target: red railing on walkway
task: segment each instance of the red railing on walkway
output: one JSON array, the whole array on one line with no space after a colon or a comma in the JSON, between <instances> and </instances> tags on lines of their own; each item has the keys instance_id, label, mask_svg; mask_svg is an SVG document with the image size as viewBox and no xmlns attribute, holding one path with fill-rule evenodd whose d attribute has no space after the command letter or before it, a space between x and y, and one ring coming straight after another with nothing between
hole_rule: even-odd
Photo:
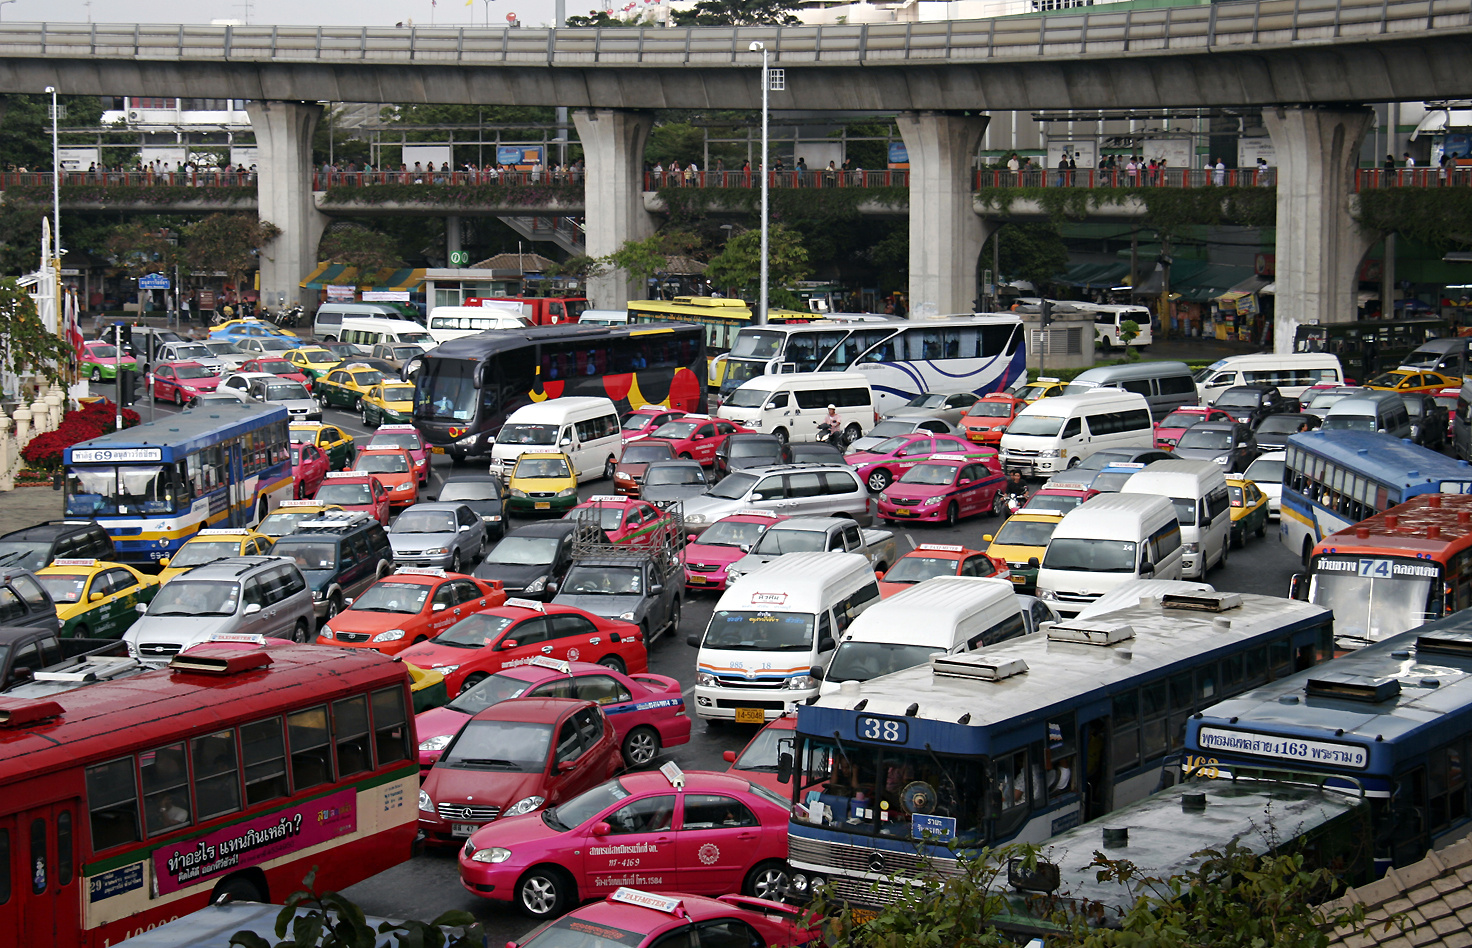
<instances>
[{"instance_id":1,"label":"red railing on walkway","mask_svg":"<svg viewBox=\"0 0 1472 948\"><path fill-rule=\"evenodd\" d=\"M775 170L770 171L769 188L806 188L815 189L849 187L907 187L909 172L905 170L853 170L849 171L805 170ZM761 172L748 169L718 169L709 171L688 172L684 171L645 171L644 176L644 190L656 190L665 187L728 188L761 188Z\"/></svg>"},{"instance_id":2,"label":"red railing on walkway","mask_svg":"<svg viewBox=\"0 0 1472 948\"><path fill-rule=\"evenodd\" d=\"M582 185L584 176L581 171L564 171L552 169L536 171L488 169L473 171L417 171L329 172L313 171L313 190L322 190L335 186L358 187L391 184L528 186L542 184L563 184Z\"/></svg>"},{"instance_id":3,"label":"red railing on walkway","mask_svg":"<svg viewBox=\"0 0 1472 948\"><path fill-rule=\"evenodd\" d=\"M231 187L252 186L256 185L256 174L249 172L201 171L183 172L122 171L79 171L62 173L61 186L139 186L176 187ZM0 173L0 188L23 186L43 186L50 189L53 175L49 172L21 172L11 171Z\"/></svg>"}]
</instances>

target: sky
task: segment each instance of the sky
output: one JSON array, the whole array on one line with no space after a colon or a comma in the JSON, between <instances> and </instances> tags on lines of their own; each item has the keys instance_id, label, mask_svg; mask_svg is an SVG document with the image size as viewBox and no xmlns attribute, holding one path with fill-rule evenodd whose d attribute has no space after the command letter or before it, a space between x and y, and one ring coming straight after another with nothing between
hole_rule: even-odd
<instances>
[{"instance_id":1,"label":"sky","mask_svg":"<svg viewBox=\"0 0 1472 948\"><path fill-rule=\"evenodd\" d=\"M243 20L253 25L391 26L412 21L416 25L485 26L488 14L492 26L505 26L507 13L514 13L526 28L553 24L555 0L472 0L471 6L458 0L380 0L358 0L349 4L335 0L151 0L142 4L115 0L7 0L0 7L0 19L11 21L84 22L113 23L207 23L217 19ZM566 0L566 15L585 14L602 6L597 0Z\"/></svg>"}]
</instances>

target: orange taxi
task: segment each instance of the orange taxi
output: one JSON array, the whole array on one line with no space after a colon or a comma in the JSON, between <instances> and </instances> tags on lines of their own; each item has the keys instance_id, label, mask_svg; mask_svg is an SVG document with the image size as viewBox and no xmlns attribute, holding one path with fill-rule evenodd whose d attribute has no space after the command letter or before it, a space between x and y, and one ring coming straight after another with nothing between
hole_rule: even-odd
<instances>
[{"instance_id":1,"label":"orange taxi","mask_svg":"<svg viewBox=\"0 0 1472 948\"><path fill-rule=\"evenodd\" d=\"M1003 393L994 393L985 396L973 404L960 420L961 433L972 442L998 446L1003 435L1016 417L1028 404L1025 400Z\"/></svg>"},{"instance_id":2,"label":"orange taxi","mask_svg":"<svg viewBox=\"0 0 1472 948\"><path fill-rule=\"evenodd\" d=\"M388 493L390 506L394 508L406 507L418 503L418 485L417 468L409 450L401 447L379 446L370 445L360 452L355 459L352 470L357 472L370 474L380 482Z\"/></svg>"},{"instance_id":3,"label":"orange taxi","mask_svg":"<svg viewBox=\"0 0 1472 948\"><path fill-rule=\"evenodd\" d=\"M482 580L436 568L401 568L395 573L380 579L356 598L351 605L328 621L318 634L317 644L375 650L388 655L394 655L414 644L429 640L451 625L476 612L505 604L507 597L500 582Z\"/></svg>"}]
</instances>

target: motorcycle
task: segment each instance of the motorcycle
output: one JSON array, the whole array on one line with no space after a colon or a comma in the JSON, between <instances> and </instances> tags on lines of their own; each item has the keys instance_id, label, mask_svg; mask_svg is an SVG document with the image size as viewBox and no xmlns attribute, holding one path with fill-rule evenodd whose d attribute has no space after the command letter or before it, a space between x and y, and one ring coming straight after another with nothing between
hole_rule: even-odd
<instances>
[{"instance_id":1,"label":"motorcycle","mask_svg":"<svg viewBox=\"0 0 1472 948\"><path fill-rule=\"evenodd\" d=\"M299 325L303 314L301 304L295 304L290 307L283 307L273 315L272 320L279 328L294 328Z\"/></svg>"},{"instance_id":2,"label":"motorcycle","mask_svg":"<svg viewBox=\"0 0 1472 948\"><path fill-rule=\"evenodd\" d=\"M818 440L823 441L842 451L844 446L841 441L841 425L824 422L817 427Z\"/></svg>"},{"instance_id":3,"label":"motorcycle","mask_svg":"<svg viewBox=\"0 0 1472 948\"><path fill-rule=\"evenodd\" d=\"M1024 488L1019 490L1008 490L1006 493L1006 502L1009 515L1018 513L1026 504L1029 498L1028 491Z\"/></svg>"}]
</instances>

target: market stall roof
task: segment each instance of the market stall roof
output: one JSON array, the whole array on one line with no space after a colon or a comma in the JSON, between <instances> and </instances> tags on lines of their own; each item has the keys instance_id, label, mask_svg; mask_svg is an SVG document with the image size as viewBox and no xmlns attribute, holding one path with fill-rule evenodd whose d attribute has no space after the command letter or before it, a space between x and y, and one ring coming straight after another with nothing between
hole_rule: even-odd
<instances>
[{"instance_id":1,"label":"market stall roof","mask_svg":"<svg viewBox=\"0 0 1472 948\"><path fill-rule=\"evenodd\" d=\"M364 289L385 290L415 290L426 280L426 268L402 268L397 270L381 270L362 284Z\"/></svg>"},{"instance_id":2,"label":"market stall roof","mask_svg":"<svg viewBox=\"0 0 1472 948\"><path fill-rule=\"evenodd\" d=\"M1178 275L1179 264L1172 266L1171 281L1171 291L1180 293L1182 299L1191 302L1203 302L1219 297L1241 282L1254 275L1251 267L1220 264L1202 264L1189 275Z\"/></svg>"},{"instance_id":3,"label":"market stall roof","mask_svg":"<svg viewBox=\"0 0 1472 948\"><path fill-rule=\"evenodd\" d=\"M356 286L358 268L339 264L325 263L319 263L316 269L299 284L302 289L320 290L329 285L343 285Z\"/></svg>"},{"instance_id":4,"label":"market stall roof","mask_svg":"<svg viewBox=\"0 0 1472 948\"><path fill-rule=\"evenodd\" d=\"M1058 278L1058 282L1077 287L1106 289L1121 285L1121 281L1126 280L1129 274L1129 267L1127 263L1112 262L1108 263L1074 263Z\"/></svg>"},{"instance_id":5,"label":"market stall roof","mask_svg":"<svg viewBox=\"0 0 1472 948\"><path fill-rule=\"evenodd\" d=\"M708 269L706 264L687 256L669 256L665 264L656 271L661 275L701 275Z\"/></svg>"},{"instance_id":6,"label":"market stall roof","mask_svg":"<svg viewBox=\"0 0 1472 948\"><path fill-rule=\"evenodd\" d=\"M502 253L471 265L470 269L501 270L513 270L523 272L544 272L555 266L555 261L535 253Z\"/></svg>"}]
</instances>

